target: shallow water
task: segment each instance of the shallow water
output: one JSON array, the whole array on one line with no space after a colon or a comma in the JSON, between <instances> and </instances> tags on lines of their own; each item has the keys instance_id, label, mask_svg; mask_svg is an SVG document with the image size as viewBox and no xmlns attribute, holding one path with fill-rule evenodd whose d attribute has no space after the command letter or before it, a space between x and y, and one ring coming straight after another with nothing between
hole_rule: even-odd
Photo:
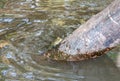
<instances>
[{"instance_id":1,"label":"shallow water","mask_svg":"<svg viewBox=\"0 0 120 81\"><path fill-rule=\"evenodd\" d=\"M53 61L49 59L46 59L40 55L44 54L50 47L50 50L53 46L54 41L58 38L63 39L87 20L93 15L97 13L106 7L112 0L58 0L0 0L0 54L0 81L119 81L120 79L120 51L119 47L109 52L108 56L105 55L99 58L80 62L73 62L57 61Z\"/></svg>"}]
</instances>

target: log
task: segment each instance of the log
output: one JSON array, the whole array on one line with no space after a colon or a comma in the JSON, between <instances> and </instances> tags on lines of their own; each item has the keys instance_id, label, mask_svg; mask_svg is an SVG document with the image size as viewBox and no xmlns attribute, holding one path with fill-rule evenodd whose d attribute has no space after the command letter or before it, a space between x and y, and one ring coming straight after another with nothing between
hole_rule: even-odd
<instances>
[{"instance_id":1,"label":"log","mask_svg":"<svg viewBox=\"0 0 120 81\"><path fill-rule=\"evenodd\" d=\"M58 48L60 52L64 53L71 56L71 57L67 58L70 60L73 60L72 56L73 57L75 56L77 60L82 60L90 58L94 58L103 54L107 51L119 45L120 43L120 0L116 0L113 2L106 8L102 11L96 15L95 15L91 18L84 24L82 25L77 29L70 35L63 40Z\"/></svg>"}]
</instances>

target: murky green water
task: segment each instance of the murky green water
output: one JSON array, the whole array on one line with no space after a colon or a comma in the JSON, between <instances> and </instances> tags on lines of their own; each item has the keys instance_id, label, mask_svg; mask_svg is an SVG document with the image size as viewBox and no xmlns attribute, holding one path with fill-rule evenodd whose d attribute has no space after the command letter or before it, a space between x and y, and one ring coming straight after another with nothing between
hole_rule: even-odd
<instances>
[{"instance_id":1,"label":"murky green water","mask_svg":"<svg viewBox=\"0 0 120 81\"><path fill-rule=\"evenodd\" d=\"M120 51L119 47L110 52L109 52L108 56L103 56L99 58L80 62L74 62L56 61L52 61L48 59L45 59L41 56L40 55L44 53L50 48L53 43L58 37L62 39L68 35L74 30L77 28L87 20L93 15L97 13L107 6L112 0L0 0L0 81L119 81L120 79Z\"/></svg>"}]
</instances>

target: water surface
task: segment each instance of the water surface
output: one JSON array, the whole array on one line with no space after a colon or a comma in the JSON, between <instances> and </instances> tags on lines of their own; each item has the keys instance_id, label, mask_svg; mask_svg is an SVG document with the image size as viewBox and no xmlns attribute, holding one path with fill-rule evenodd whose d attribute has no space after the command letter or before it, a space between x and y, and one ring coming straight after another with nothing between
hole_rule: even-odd
<instances>
[{"instance_id":1,"label":"water surface","mask_svg":"<svg viewBox=\"0 0 120 81\"><path fill-rule=\"evenodd\" d=\"M0 81L119 81L120 79L120 73L119 69L120 65L120 51L119 47L109 52L108 56L105 55L99 58L95 59L91 59L86 61L78 62L53 61L48 59L43 58L41 55L46 52L57 38L63 39L87 20L93 15L97 13L106 7L112 0L0 0Z\"/></svg>"}]
</instances>

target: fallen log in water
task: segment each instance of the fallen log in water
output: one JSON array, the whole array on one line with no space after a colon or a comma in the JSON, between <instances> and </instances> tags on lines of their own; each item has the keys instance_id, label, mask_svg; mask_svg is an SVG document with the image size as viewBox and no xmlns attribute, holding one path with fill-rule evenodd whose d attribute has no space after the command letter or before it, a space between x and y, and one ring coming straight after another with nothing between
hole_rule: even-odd
<instances>
[{"instance_id":1,"label":"fallen log in water","mask_svg":"<svg viewBox=\"0 0 120 81\"><path fill-rule=\"evenodd\" d=\"M115 47L119 44L120 44L120 0L116 0L105 9L96 15L94 16L86 22L86 23L82 25L77 29L69 36L64 39L61 43L59 49L60 52L58 53L61 53L61 56L66 57L65 59L72 61L75 60L82 60L92 58L96 58L94 57L101 56L105 52ZM60 55L58 56L60 57Z\"/></svg>"}]
</instances>

